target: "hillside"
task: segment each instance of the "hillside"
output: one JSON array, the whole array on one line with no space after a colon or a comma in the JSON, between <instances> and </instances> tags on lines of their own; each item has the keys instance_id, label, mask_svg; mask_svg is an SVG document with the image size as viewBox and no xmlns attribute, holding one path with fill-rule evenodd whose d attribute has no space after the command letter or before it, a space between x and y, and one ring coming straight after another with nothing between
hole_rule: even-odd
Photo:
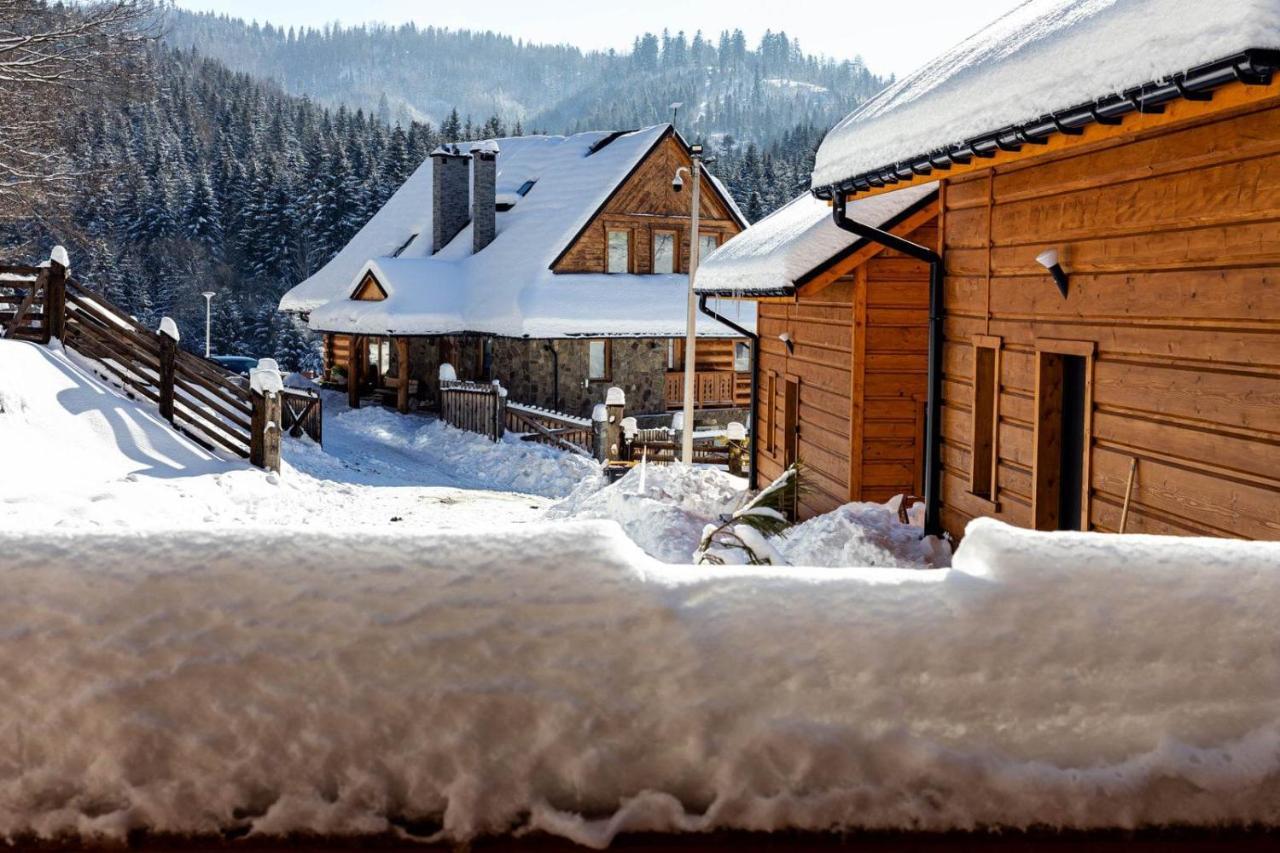
<instances>
[{"instance_id":1,"label":"hillside","mask_svg":"<svg viewBox=\"0 0 1280 853\"><path fill-rule=\"evenodd\" d=\"M420 120L441 126L453 109L480 122L497 115L511 124L555 133L606 127L635 127L670 119L672 102L685 103L679 126L687 136L705 138L722 135L766 145L797 125L815 124L825 129L887 82L866 69L860 59L840 61L809 55L784 33L769 33L752 49L740 31L724 32L714 39L682 33L638 36L630 53L586 52L569 46L528 44L506 35L403 25L301 30L254 24L222 15L171 10L167 24L167 41L180 48L192 48L253 76L278 83L286 92L310 97L326 105L367 109L389 124Z\"/></svg>"}]
</instances>

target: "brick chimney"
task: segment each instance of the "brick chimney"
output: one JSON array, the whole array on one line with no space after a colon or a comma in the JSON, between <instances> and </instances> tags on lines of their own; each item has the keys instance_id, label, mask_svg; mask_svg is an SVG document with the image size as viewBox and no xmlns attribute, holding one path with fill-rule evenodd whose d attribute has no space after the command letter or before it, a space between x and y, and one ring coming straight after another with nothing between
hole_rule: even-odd
<instances>
[{"instance_id":1,"label":"brick chimney","mask_svg":"<svg viewBox=\"0 0 1280 853\"><path fill-rule=\"evenodd\" d=\"M442 145L430 154L433 162L433 215L432 254L437 253L455 237L469 222L469 174L468 162L472 156L463 152L455 145Z\"/></svg>"},{"instance_id":2,"label":"brick chimney","mask_svg":"<svg viewBox=\"0 0 1280 853\"><path fill-rule=\"evenodd\" d=\"M473 182L472 194L473 250L476 254L491 243L496 234L496 162L500 151L496 142L491 140L479 144L471 149Z\"/></svg>"}]
</instances>

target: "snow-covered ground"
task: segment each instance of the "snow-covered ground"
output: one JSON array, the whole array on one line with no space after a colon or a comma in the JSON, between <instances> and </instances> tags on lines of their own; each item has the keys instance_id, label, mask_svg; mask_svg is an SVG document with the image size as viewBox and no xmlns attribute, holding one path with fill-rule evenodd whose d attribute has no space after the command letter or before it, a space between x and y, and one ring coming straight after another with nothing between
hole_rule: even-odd
<instances>
[{"instance_id":1,"label":"snow-covered ground","mask_svg":"<svg viewBox=\"0 0 1280 853\"><path fill-rule=\"evenodd\" d=\"M896 507L858 503L802 525L775 545L787 560L816 567L683 566L705 523L739 506L742 482L708 469L648 468L607 487L595 463L516 441L497 444L428 421L333 405L323 449L293 441L279 477L210 454L171 433L150 409L121 398L60 349L0 341L0 447L6 447L0 503L0 838L125 838L128 833L401 834L456 840L537 829L601 847L624 831L915 829L1280 824L1280 649L1273 626L1280 603L1280 544L1031 532L975 521L949 569L947 551L894 521Z\"/></svg>"},{"instance_id":2,"label":"snow-covered ground","mask_svg":"<svg viewBox=\"0 0 1280 853\"><path fill-rule=\"evenodd\" d=\"M515 440L498 445L427 419L405 419L376 406L351 412L337 394L328 398L324 450L305 440L285 440L283 471L278 477L208 451L170 431L150 406L126 400L90 373L75 354L25 343L0 341L0 446L10 448L0 480L0 529L64 528L149 529L206 526L265 526L308 530L356 527L371 530L395 527L435 529L484 528L495 521L526 522L539 518L547 505L599 470L593 462Z\"/></svg>"}]
</instances>

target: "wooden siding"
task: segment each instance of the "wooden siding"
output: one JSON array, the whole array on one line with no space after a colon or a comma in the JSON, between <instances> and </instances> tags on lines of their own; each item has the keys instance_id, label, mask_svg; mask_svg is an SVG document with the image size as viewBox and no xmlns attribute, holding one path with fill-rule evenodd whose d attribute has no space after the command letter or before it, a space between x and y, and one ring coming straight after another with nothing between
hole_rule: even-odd
<instances>
[{"instance_id":1,"label":"wooden siding","mask_svg":"<svg viewBox=\"0 0 1280 853\"><path fill-rule=\"evenodd\" d=\"M943 191L947 316L944 354L942 522L956 536L974 516L992 516L1020 526L1033 526L1036 448L1038 351L1060 351L1063 340L1090 351L1083 525L1094 530L1117 531L1132 458L1138 461L1127 532L1280 539L1280 179L1280 107L1273 102L1246 112L1113 142L1111 146L983 172L949 181ZM970 493L975 337L999 338L994 494L990 501ZM1071 283L1064 299L1034 257L1049 246L1060 250Z\"/></svg>"},{"instance_id":2,"label":"wooden siding","mask_svg":"<svg viewBox=\"0 0 1280 853\"><path fill-rule=\"evenodd\" d=\"M631 273L648 274L652 272L652 235L656 232L676 232L679 236L679 249L676 256L676 272L686 271L689 254L689 230L690 186L678 194L672 188L672 180L678 167L692 165L689 156L674 138L665 138L593 218L582 233L552 268L556 273L598 273L606 270L607 234L608 230L625 230L630 233ZM701 195L700 234L715 234L723 243L741 230L709 181L704 175Z\"/></svg>"},{"instance_id":3,"label":"wooden siding","mask_svg":"<svg viewBox=\"0 0 1280 853\"><path fill-rule=\"evenodd\" d=\"M787 462L788 442L793 441L797 458L806 468L807 493L801 497L797 515L806 518L830 511L852 500L883 501L902 493L920 493L924 440L922 415L926 389L928 332L928 265L885 250L851 268L810 296L802 292L793 302L761 302L758 307L760 341L757 464L761 485L780 475ZM786 396L788 379L798 383L795 436L787 427ZM935 220L907 234L908 239L934 246L938 240ZM792 338L793 353L780 338L784 332Z\"/></svg>"}]
</instances>

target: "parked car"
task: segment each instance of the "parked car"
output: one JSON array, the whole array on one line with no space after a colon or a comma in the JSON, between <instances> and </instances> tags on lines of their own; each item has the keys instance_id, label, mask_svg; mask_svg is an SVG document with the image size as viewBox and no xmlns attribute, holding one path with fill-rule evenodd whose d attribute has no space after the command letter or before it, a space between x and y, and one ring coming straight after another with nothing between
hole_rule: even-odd
<instances>
[{"instance_id":1,"label":"parked car","mask_svg":"<svg viewBox=\"0 0 1280 853\"><path fill-rule=\"evenodd\" d=\"M249 357L239 356L213 355L209 359L218 364L228 371L244 376L248 376L251 369L256 368L258 364L258 359Z\"/></svg>"}]
</instances>

